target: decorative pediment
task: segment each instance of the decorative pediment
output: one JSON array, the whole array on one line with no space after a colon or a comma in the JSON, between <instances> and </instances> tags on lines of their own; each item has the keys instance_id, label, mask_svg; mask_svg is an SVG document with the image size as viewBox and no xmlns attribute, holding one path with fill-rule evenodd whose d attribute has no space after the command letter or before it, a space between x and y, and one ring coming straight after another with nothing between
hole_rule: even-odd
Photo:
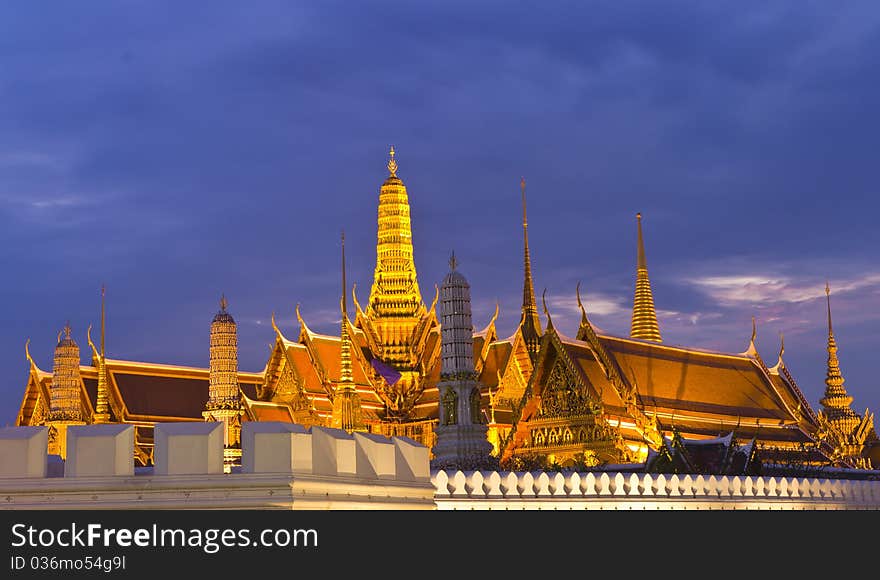
<instances>
[{"instance_id":1,"label":"decorative pediment","mask_svg":"<svg viewBox=\"0 0 880 580\"><path fill-rule=\"evenodd\" d=\"M562 357L556 359L542 390L540 397L540 402L537 413L538 417L561 418L601 413L601 404L589 392L589 388L572 372Z\"/></svg>"}]
</instances>

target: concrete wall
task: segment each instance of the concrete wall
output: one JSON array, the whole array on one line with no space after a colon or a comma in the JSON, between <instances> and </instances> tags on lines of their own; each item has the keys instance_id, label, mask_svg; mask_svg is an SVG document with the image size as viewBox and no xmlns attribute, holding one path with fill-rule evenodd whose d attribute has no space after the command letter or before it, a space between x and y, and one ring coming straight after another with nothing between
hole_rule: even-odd
<instances>
[{"instance_id":1,"label":"concrete wall","mask_svg":"<svg viewBox=\"0 0 880 580\"><path fill-rule=\"evenodd\" d=\"M133 425L90 425L73 427L67 442L67 461L46 454L46 427L15 427L0 430L0 498L0 508L12 509L435 509L427 448L407 438L352 435L336 429L302 427L270 422L246 423L243 427L242 467L223 473L222 424L217 422L156 424L155 467L134 468Z\"/></svg>"}]
</instances>

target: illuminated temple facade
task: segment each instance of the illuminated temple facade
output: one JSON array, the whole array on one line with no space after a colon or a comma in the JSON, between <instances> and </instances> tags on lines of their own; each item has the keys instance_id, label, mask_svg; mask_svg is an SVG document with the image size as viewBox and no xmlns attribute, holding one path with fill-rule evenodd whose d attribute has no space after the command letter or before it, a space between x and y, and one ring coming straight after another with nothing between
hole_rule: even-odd
<instances>
[{"instance_id":1,"label":"illuminated temple facade","mask_svg":"<svg viewBox=\"0 0 880 580\"><path fill-rule=\"evenodd\" d=\"M588 466L639 464L678 441L736 439L769 463L868 469L880 465L880 450L871 412L855 413L840 370L828 296L828 370L825 394L817 410L806 400L781 357L769 367L755 349L754 337L744 353L720 353L663 344L647 269L641 214L637 215L637 268L630 337L598 334L578 293L581 319L574 337L557 330L545 303L541 323L533 281L526 214L525 181L521 182L524 272L520 322L511 336L498 336L495 325L498 309L484 327L475 330L470 321L470 288L454 266L427 306L419 285L414 256L409 200L392 148L387 177L379 190L376 265L366 308L345 282L344 237L342 258L341 327L338 336L311 331L297 306L298 336L285 336L272 318L274 344L262 372L242 372L237 367L237 326L224 298L210 326L209 369L111 359L105 355L103 290L100 347L85 333L92 361L84 366L69 327L59 335L52 372L39 368L25 346L30 367L17 425L49 425L49 453L63 455L66 426L96 423L134 424L137 463L148 466L152 461L154 423L174 421L222 421L226 426L226 462L233 466L240 458L242 422L277 421L409 437L441 453L449 465L459 448L511 467L535 465ZM353 304L353 320L349 317L348 296Z\"/></svg>"}]
</instances>

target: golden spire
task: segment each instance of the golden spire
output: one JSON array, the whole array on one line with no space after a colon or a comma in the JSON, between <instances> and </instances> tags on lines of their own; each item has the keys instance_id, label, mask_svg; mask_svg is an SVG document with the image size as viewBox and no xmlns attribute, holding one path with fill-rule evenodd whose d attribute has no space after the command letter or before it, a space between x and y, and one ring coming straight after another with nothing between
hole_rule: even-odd
<instances>
[{"instance_id":1,"label":"golden spire","mask_svg":"<svg viewBox=\"0 0 880 580\"><path fill-rule=\"evenodd\" d=\"M389 173L391 177L396 177L396 172L398 168L397 160L396 162L395 157L395 151L392 145L389 152L389 160L387 166Z\"/></svg>"},{"instance_id":2,"label":"golden spire","mask_svg":"<svg viewBox=\"0 0 880 580\"><path fill-rule=\"evenodd\" d=\"M226 312L227 310L228 305L228 301L225 296L225 293L221 293L221 298L219 302L220 310L222 312Z\"/></svg>"},{"instance_id":3,"label":"golden spire","mask_svg":"<svg viewBox=\"0 0 880 580\"><path fill-rule=\"evenodd\" d=\"M339 387L347 389L354 389L351 354L351 340L348 328L346 297L347 286L346 281L345 246L345 238L343 229L341 236L342 274L342 289L340 305L342 317L341 322L341 360L340 383Z\"/></svg>"},{"instance_id":4,"label":"golden spire","mask_svg":"<svg viewBox=\"0 0 880 580\"><path fill-rule=\"evenodd\" d=\"M347 316L346 297L347 288L346 277L345 248L344 229L341 235L342 294L340 299L341 319L341 354L340 377L334 393L331 420L331 427L353 431L365 431L366 427L363 419L363 415L353 376L353 371L351 353L352 348Z\"/></svg>"},{"instance_id":5,"label":"golden spire","mask_svg":"<svg viewBox=\"0 0 880 580\"><path fill-rule=\"evenodd\" d=\"M844 379L841 373L837 352L838 350L833 332L830 301L830 286L826 281L826 291L828 326L827 352L828 352L825 396L820 401L832 422L837 419L856 417L850 406L853 399L848 394L844 386Z\"/></svg>"},{"instance_id":6,"label":"golden spire","mask_svg":"<svg viewBox=\"0 0 880 580\"><path fill-rule=\"evenodd\" d=\"M376 267L368 305L363 316L358 315L357 323L375 343L375 350L381 352L382 361L399 369L413 369L412 349L417 329L423 326L422 322L434 313L428 313L420 293L413 255L412 232L409 202L405 184L395 175L398 167L392 148L392 157L388 165L391 174L380 187L377 227Z\"/></svg>"},{"instance_id":7,"label":"golden spire","mask_svg":"<svg viewBox=\"0 0 880 580\"><path fill-rule=\"evenodd\" d=\"M631 337L656 342L662 342L660 333L647 269L641 222L641 213L637 213L638 241L637 268L637 276L631 330Z\"/></svg>"},{"instance_id":8,"label":"golden spire","mask_svg":"<svg viewBox=\"0 0 880 580\"><path fill-rule=\"evenodd\" d=\"M524 177L521 177L521 191L523 218L522 222L523 228L524 256L524 275L523 298L521 309L521 319L520 323L527 350L533 363L535 362L540 344L541 325L536 303L536 297L533 284L527 226L526 195L526 183Z\"/></svg>"}]
</instances>

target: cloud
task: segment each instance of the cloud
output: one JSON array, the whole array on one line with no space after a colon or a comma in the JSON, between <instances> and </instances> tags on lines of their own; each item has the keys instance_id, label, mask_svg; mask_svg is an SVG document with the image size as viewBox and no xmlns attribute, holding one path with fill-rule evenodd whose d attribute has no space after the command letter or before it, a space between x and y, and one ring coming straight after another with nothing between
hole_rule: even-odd
<instances>
[{"instance_id":1,"label":"cloud","mask_svg":"<svg viewBox=\"0 0 880 580\"><path fill-rule=\"evenodd\" d=\"M825 297L824 283L810 279L799 279L788 277L768 276L757 274L709 276L693 278L689 280L711 298L726 306L749 304L777 304L782 303L797 304ZM833 287L834 293L843 293L873 287L880 287L880 273L869 273L836 281Z\"/></svg>"}]
</instances>

